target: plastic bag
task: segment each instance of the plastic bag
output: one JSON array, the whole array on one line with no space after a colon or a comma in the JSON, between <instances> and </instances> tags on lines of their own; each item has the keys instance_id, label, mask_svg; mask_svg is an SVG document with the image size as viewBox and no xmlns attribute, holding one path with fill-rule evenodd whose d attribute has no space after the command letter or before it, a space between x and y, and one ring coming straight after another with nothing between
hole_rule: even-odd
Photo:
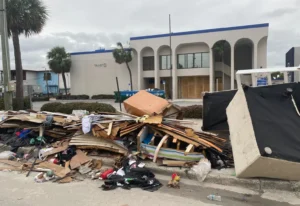
<instances>
[{"instance_id":1,"label":"plastic bag","mask_svg":"<svg viewBox=\"0 0 300 206\"><path fill-rule=\"evenodd\" d=\"M202 158L199 162L198 164L193 166L192 169L195 173L198 180L198 181L203 182L208 174L211 170L211 165L210 161L206 158Z\"/></svg>"},{"instance_id":2,"label":"plastic bag","mask_svg":"<svg viewBox=\"0 0 300 206\"><path fill-rule=\"evenodd\" d=\"M11 160L16 158L16 153L9 151L4 151L0 153L0 159L3 160Z\"/></svg>"}]
</instances>

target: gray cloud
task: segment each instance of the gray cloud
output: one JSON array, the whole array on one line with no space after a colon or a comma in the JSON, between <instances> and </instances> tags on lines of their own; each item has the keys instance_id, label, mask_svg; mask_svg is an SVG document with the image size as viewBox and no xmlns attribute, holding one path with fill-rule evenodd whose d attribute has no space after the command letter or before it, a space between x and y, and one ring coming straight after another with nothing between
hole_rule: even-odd
<instances>
[{"instance_id":1,"label":"gray cloud","mask_svg":"<svg viewBox=\"0 0 300 206\"><path fill-rule=\"evenodd\" d=\"M89 51L97 49L101 47L109 48L117 42L127 43L130 36L148 35L168 32L168 15L172 14L172 31L174 32L250 24L263 23L270 23L268 43L268 67L284 65L285 58L285 54L292 46L300 46L300 28L291 25L298 25L300 2L299 0L238 0L209 0L191 0L187 1L173 0L162 0L158 1L148 0L133 0L125 2L122 0L88 0L84 2L80 0L43 0L49 9L49 19L46 26L41 34L32 36L30 38L20 37L23 65L24 69L29 68L37 69L47 65L47 61L45 57L46 53L54 46L64 46L68 52L85 51ZM14 66L14 61L13 48L11 42L10 43L12 69Z\"/></svg>"},{"instance_id":2,"label":"gray cloud","mask_svg":"<svg viewBox=\"0 0 300 206\"><path fill-rule=\"evenodd\" d=\"M297 11L299 11L299 8L294 7L292 8L281 8L268 12L265 14L263 14L267 17L273 18L274 17L282 17L284 15L289 15Z\"/></svg>"}]
</instances>

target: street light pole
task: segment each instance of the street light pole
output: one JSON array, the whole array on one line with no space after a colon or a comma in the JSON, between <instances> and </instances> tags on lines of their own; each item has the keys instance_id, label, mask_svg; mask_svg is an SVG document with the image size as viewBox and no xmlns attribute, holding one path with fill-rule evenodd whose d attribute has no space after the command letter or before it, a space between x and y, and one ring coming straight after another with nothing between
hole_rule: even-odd
<instances>
[{"instance_id":1,"label":"street light pole","mask_svg":"<svg viewBox=\"0 0 300 206\"><path fill-rule=\"evenodd\" d=\"M5 0L0 0L0 29L2 49L2 60L4 79L4 102L5 110L12 110L12 92L9 91L8 87L11 76L10 67L10 61L9 50L7 25L6 12Z\"/></svg>"}]
</instances>

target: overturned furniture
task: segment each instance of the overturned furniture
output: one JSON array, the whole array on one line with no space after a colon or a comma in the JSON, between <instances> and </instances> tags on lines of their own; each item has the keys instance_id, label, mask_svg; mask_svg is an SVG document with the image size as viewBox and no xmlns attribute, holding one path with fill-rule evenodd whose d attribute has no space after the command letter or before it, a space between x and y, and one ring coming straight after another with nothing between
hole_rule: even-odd
<instances>
[{"instance_id":1,"label":"overturned furniture","mask_svg":"<svg viewBox=\"0 0 300 206\"><path fill-rule=\"evenodd\" d=\"M300 83L290 83L286 84L259 87L253 88L248 86L240 87L227 108L227 115L230 132L230 138L232 146L235 164L235 168L237 177L263 177L290 180L300 180L299 172L300 168L300 116L299 112L300 108Z\"/></svg>"}]
</instances>

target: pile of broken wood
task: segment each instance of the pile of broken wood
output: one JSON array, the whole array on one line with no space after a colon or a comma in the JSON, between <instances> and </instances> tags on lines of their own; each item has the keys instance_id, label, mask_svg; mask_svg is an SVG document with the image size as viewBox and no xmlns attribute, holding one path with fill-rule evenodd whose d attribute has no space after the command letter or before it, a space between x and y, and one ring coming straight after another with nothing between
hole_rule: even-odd
<instances>
[{"instance_id":1,"label":"pile of broken wood","mask_svg":"<svg viewBox=\"0 0 300 206\"><path fill-rule=\"evenodd\" d=\"M29 163L23 161L17 162L6 160L1 160L0 163L9 165L8 169L14 170L29 170L38 171L41 169L51 169L55 174L60 182L71 182L77 170L82 174L100 171L102 165L101 161L91 157L92 154L104 152L117 155L115 157L126 156L132 153L136 154L143 159L150 159L160 165L190 167L194 164L197 164L201 158L207 157L212 163L213 167L223 166L228 167L233 165L231 149L228 145L227 140L210 133L200 132L196 132L185 125L194 123L186 120L180 120L181 116L180 108L171 104L167 101L144 91L140 91L135 95L126 100L124 104L127 113L118 112L117 114L100 113L87 115L83 117L58 113L42 112L4 112L0 115L4 119L0 124L0 135L10 131L14 139L19 139L15 136L16 132L21 132L25 129L30 129L32 133L36 134L33 138L43 137L43 141L35 143L36 148L42 149L38 159L34 159ZM52 161L57 158L57 162ZM4 141L5 144L10 141Z\"/></svg>"}]
</instances>

